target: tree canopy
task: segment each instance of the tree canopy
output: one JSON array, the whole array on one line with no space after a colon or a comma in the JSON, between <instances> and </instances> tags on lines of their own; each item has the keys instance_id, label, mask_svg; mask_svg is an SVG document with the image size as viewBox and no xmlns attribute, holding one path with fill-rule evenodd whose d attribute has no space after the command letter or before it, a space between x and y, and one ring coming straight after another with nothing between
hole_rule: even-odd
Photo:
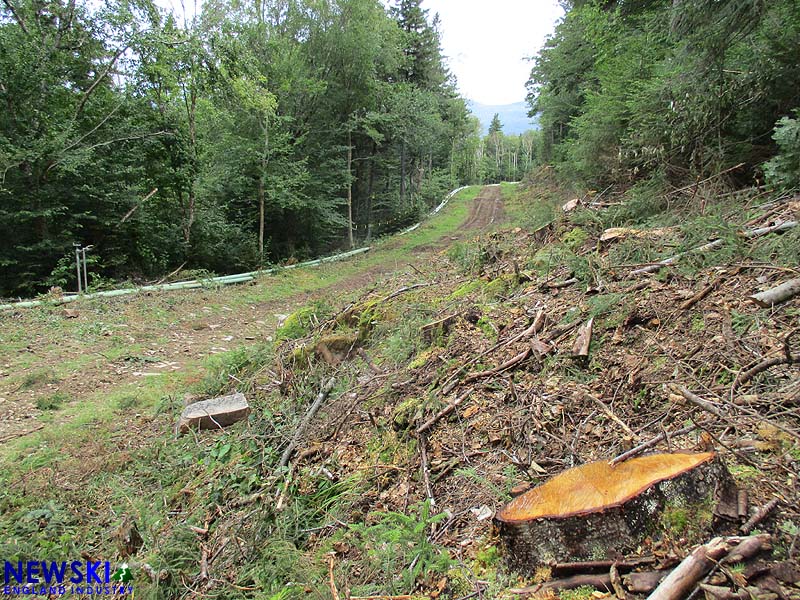
<instances>
[{"instance_id":1,"label":"tree canopy","mask_svg":"<svg viewBox=\"0 0 800 600\"><path fill-rule=\"evenodd\" d=\"M91 244L93 285L107 278L156 278L180 265L223 273L252 268L291 257L303 258L346 246L414 219L463 176L455 162L474 131L441 55L437 18L429 16L418 0L400 0L387 9L377 0L264 0L251 4L222 0L205 1L198 17L183 23L148 0L117 0L99 5L71 0L9 0L0 5L0 194L0 296L29 295L53 285L74 288L72 243Z\"/></svg>"},{"instance_id":2,"label":"tree canopy","mask_svg":"<svg viewBox=\"0 0 800 600\"><path fill-rule=\"evenodd\" d=\"M744 180L762 179L762 164L778 150L772 133L777 121L794 118L793 110L800 106L800 62L796 59L800 40L800 4L792 0L735 0L724 3L708 0L576 0L565 3L567 14L534 62L528 87L531 111L539 115L542 133L537 146L541 160L554 164L563 177L593 186L630 181L657 174L676 181L711 174L744 162L740 175Z\"/></svg>"}]
</instances>

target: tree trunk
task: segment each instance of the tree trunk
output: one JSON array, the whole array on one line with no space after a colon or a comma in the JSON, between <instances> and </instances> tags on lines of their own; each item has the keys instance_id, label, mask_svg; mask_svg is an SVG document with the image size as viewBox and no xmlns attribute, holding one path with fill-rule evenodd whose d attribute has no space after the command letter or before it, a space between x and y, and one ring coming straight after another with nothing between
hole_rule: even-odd
<instances>
[{"instance_id":1,"label":"tree trunk","mask_svg":"<svg viewBox=\"0 0 800 600\"><path fill-rule=\"evenodd\" d=\"M558 562L607 558L635 549L647 537L658 533L664 511L677 506L695 508L698 517L708 515L708 527L712 525L712 515L721 514L718 508L736 499L736 488L722 461L714 453L692 454L676 453L642 456L611 467L605 460L587 464L566 471L515 499L498 512L495 519L509 567L522 573L532 574L538 565ZM710 504L714 508L713 512L706 507Z\"/></svg>"},{"instance_id":2,"label":"tree trunk","mask_svg":"<svg viewBox=\"0 0 800 600\"><path fill-rule=\"evenodd\" d=\"M406 150L405 141L403 141L401 147L401 167L400 188L400 192L401 206L405 209L406 193Z\"/></svg>"},{"instance_id":3,"label":"tree trunk","mask_svg":"<svg viewBox=\"0 0 800 600\"><path fill-rule=\"evenodd\" d=\"M366 205L366 217L367 223L366 238L367 242L371 240L371 232L372 207L375 178L375 161L377 148L375 143L373 141L372 148L372 152L369 163L369 172Z\"/></svg>"},{"instance_id":4,"label":"tree trunk","mask_svg":"<svg viewBox=\"0 0 800 600\"><path fill-rule=\"evenodd\" d=\"M263 174L259 177L258 184L259 219L259 234L258 239L259 263L262 266L264 257L264 244L265 222L265 183Z\"/></svg>"},{"instance_id":5,"label":"tree trunk","mask_svg":"<svg viewBox=\"0 0 800 600\"><path fill-rule=\"evenodd\" d=\"M347 173L348 177L347 194L348 218L348 242L351 249L355 247L353 233L353 209L352 186L353 177L352 176L352 133L350 129L348 129L347 136Z\"/></svg>"},{"instance_id":6,"label":"tree trunk","mask_svg":"<svg viewBox=\"0 0 800 600\"><path fill-rule=\"evenodd\" d=\"M259 175L258 185L259 221L259 236L258 240L259 258L259 264L263 266L264 254L265 224L265 196L266 174L268 163L269 139L269 122L266 116L263 123L264 141L263 151L261 159L261 171Z\"/></svg>"}]
</instances>

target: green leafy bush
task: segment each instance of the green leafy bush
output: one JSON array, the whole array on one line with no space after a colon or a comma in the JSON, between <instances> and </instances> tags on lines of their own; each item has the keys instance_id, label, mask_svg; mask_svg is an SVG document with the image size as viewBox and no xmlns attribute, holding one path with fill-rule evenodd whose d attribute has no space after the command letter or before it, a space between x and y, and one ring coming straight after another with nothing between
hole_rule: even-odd
<instances>
[{"instance_id":1,"label":"green leafy bush","mask_svg":"<svg viewBox=\"0 0 800 600\"><path fill-rule=\"evenodd\" d=\"M796 118L784 117L777 122L774 132L773 137L779 148L779 154L764 165L764 171L769 184L784 188L792 188L800 185L800 109L795 109Z\"/></svg>"}]
</instances>

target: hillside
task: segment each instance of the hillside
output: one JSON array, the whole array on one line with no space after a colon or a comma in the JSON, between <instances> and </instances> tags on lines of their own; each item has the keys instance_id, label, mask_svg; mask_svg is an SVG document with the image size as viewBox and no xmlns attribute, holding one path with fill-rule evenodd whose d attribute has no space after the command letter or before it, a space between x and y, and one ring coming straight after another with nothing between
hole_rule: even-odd
<instances>
[{"instance_id":1,"label":"hillside","mask_svg":"<svg viewBox=\"0 0 800 600\"><path fill-rule=\"evenodd\" d=\"M28 407L12 418L23 424L2 447L2 549L4 557L87 556L129 563L143 598L485 598L526 596L575 598L608 597L608 564L552 565L533 574L514 573L492 527L492 517L512 496L573 466L647 451L716 450L747 497L742 516L722 521L677 505L665 514L659 529L635 551L615 558L621 595L644 598L630 588L630 571L666 574L696 545L736 531L765 505L757 526L772 546L760 559L718 568L703 582L732 593L797 598L800 451L798 297L763 309L747 298L798 276L798 197L744 190L733 204L721 189L704 183L641 203L639 195L622 193L580 196L569 213L560 207L574 197L543 170L524 186L471 187L416 232L382 241L370 254L351 263L269 277L239 288L86 302L74 316L49 306L3 315L3 410L22 401ZM172 429L185 403L235 391L244 392L254 410L247 421L224 429L175 436ZM583 353L576 342L591 320L592 333ZM652 265L683 252L682 259L659 269ZM736 233L766 227L772 231L747 237Z\"/></svg>"},{"instance_id":2,"label":"hillside","mask_svg":"<svg viewBox=\"0 0 800 600\"><path fill-rule=\"evenodd\" d=\"M480 120L483 134L487 133L494 114L498 114L503 127L503 132L507 135L518 135L528 131L538 129L537 121L528 117L529 107L526 102L520 102L504 105L488 105L469 100L466 105L470 112Z\"/></svg>"}]
</instances>

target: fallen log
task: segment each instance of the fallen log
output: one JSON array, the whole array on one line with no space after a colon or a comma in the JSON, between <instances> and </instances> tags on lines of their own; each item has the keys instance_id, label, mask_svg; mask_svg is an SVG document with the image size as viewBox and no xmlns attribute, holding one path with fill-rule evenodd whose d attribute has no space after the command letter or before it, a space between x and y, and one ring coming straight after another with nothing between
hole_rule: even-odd
<instances>
[{"instance_id":1,"label":"fallen log","mask_svg":"<svg viewBox=\"0 0 800 600\"><path fill-rule=\"evenodd\" d=\"M784 302L800 294L800 277L786 282L778 286L765 291L750 296L749 299L762 308L769 308L773 306Z\"/></svg>"},{"instance_id":2,"label":"fallen log","mask_svg":"<svg viewBox=\"0 0 800 600\"><path fill-rule=\"evenodd\" d=\"M556 562L609 558L634 549L658 528L664 509L677 503L687 506L716 505L725 497L729 497L735 487L730 474L714 452L696 454L680 453L643 456L612 466L606 461L590 463L565 471L541 485L514 499L497 513L495 522L507 562L512 569L530 574L540 565Z\"/></svg>"}]
</instances>

